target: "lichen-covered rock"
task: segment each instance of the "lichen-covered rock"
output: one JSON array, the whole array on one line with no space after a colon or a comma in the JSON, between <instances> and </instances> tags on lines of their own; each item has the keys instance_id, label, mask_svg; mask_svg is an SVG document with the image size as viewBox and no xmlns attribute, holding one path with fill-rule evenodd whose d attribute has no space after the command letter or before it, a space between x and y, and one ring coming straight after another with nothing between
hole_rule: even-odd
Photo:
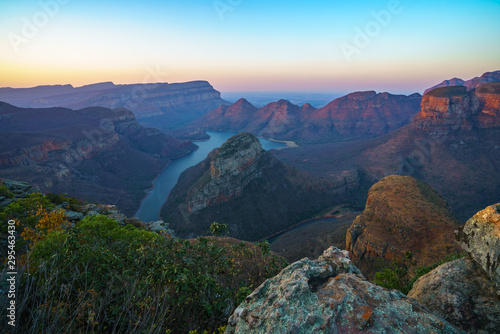
<instances>
[{"instance_id":1,"label":"lichen-covered rock","mask_svg":"<svg viewBox=\"0 0 500 334\"><path fill-rule=\"evenodd\" d=\"M429 273L421 277L414 283L413 288L407 295L413 298L436 314L441 316L451 323L469 332L478 333L497 333L500 326L500 299L487 275L470 259L466 257L441 265Z\"/></svg>"},{"instance_id":2,"label":"lichen-covered rock","mask_svg":"<svg viewBox=\"0 0 500 334\"><path fill-rule=\"evenodd\" d=\"M494 283L499 294L500 294L500 202L479 212L470 219L467 222L457 233L456 237L459 244L486 272Z\"/></svg>"},{"instance_id":3,"label":"lichen-covered rock","mask_svg":"<svg viewBox=\"0 0 500 334\"><path fill-rule=\"evenodd\" d=\"M235 311L229 320L226 334L239 333L465 333L440 317L432 314L413 299L409 299L400 292L383 288L367 281L349 259L347 251L342 251L330 246L317 261L306 259L293 263L276 276L266 281L250 295L245 300Z\"/></svg>"}]
</instances>

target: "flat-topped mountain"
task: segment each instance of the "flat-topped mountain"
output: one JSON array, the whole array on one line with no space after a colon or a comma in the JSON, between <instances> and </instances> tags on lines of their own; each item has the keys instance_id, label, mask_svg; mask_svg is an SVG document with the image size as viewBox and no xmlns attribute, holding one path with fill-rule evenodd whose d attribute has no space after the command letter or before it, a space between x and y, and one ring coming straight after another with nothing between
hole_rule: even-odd
<instances>
[{"instance_id":1,"label":"flat-topped mountain","mask_svg":"<svg viewBox=\"0 0 500 334\"><path fill-rule=\"evenodd\" d=\"M116 85L111 82L100 83L75 88L71 85L41 86L30 88L0 88L0 101L4 101L20 107L30 108L63 107L74 109L79 109L96 106L112 109L124 107L132 111L141 124L167 130L194 119L208 111L214 109L223 104L227 104L216 90L207 81L194 81L183 83L172 83L136 84Z\"/></svg>"},{"instance_id":2,"label":"flat-topped mountain","mask_svg":"<svg viewBox=\"0 0 500 334\"><path fill-rule=\"evenodd\" d=\"M420 112L411 123L392 133L376 138L359 142L323 144L272 153L277 157L298 168L325 175L339 171L357 168L361 171L363 184L373 184L387 175L409 175L429 184L450 203L453 213L463 222L488 203L497 201L500 190L500 94L499 83L489 83L468 92L462 87L455 86L436 89L424 95Z\"/></svg>"},{"instance_id":3,"label":"flat-topped mountain","mask_svg":"<svg viewBox=\"0 0 500 334\"><path fill-rule=\"evenodd\" d=\"M304 142L334 141L372 137L388 133L410 122L418 111L421 100L419 93L408 96L385 93L378 94L373 91L352 93L337 99L320 109L316 109L309 104L299 106L284 100L273 102L261 108L256 108L243 98L230 106L222 106L215 110L209 112L190 124L189 129L200 129L218 131L229 130L246 131L260 136L286 140L294 140Z\"/></svg>"},{"instance_id":4,"label":"flat-topped mountain","mask_svg":"<svg viewBox=\"0 0 500 334\"><path fill-rule=\"evenodd\" d=\"M471 79L466 81L459 78L455 78L448 80L443 81L443 82L428 89L424 93L424 95L433 90L437 88L443 87L460 85L466 87L468 91L487 83L500 81L500 70L497 71L487 72L482 75L482 76Z\"/></svg>"},{"instance_id":5,"label":"flat-topped mountain","mask_svg":"<svg viewBox=\"0 0 500 334\"><path fill-rule=\"evenodd\" d=\"M231 138L219 148L211 152L206 160L182 173L162 210L161 216L175 231L177 236L190 237L206 234L212 221L228 224L230 228L230 235L246 240L258 240L283 230L325 208L338 202L348 191L357 187L358 181L357 171L346 171L327 177L318 177L299 171L284 164L265 151L256 137L248 133L242 133Z\"/></svg>"},{"instance_id":6,"label":"flat-topped mountain","mask_svg":"<svg viewBox=\"0 0 500 334\"><path fill-rule=\"evenodd\" d=\"M2 134L2 140L0 144L0 177L13 178L29 182L41 190L56 193L67 193L82 199L116 204L130 216L137 209L144 192L170 159L184 154L195 149L195 145L189 142L180 141L166 135L155 129L147 129L138 124L132 112L124 108L112 109L97 107L74 110L63 108L19 108L0 101L0 130Z\"/></svg>"}]
</instances>

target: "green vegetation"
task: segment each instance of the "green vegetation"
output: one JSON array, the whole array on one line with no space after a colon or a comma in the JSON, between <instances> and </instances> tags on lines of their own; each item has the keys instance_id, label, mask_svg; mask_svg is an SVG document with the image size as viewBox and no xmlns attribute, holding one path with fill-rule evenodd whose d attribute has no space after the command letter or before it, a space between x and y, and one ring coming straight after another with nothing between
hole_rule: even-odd
<instances>
[{"instance_id":1,"label":"green vegetation","mask_svg":"<svg viewBox=\"0 0 500 334\"><path fill-rule=\"evenodd\" d=\"M214 221L210 226L209 231L211 235L218 237L225 235L227 235L229 231L229 227L227 224L219 223Z\"/></svg>"},{"instance_id":2,"label":"green vegetation","mask_svg":"<svg viewBox=\"0 0 500 334\"><path fill-rule=\"evenodd\" d=\"M458 97L462 96L467 95L467 88L464 86L456 85L458 86L450 86L437 88L427 93L427 95L430 95L436 97L444 97L449 98L454 97Z\"/></svg>"},{"instance_id":3,"label":"green vegetation","mask_svg":"<svg viewBox=\"0 0 500 334\"><path fill-rule=\"evenodd\" d=\"M229 238L201 237L191 240L184 240L139 229L131 225L122 226L114 220L102 215L87 217L73 227L68 226L63 210L57 209L51 201L72 203L65 198L33 194L26 198L15 202L8 206L9 215L18 216L20 236L28 251L19 256L18 318L22 320L16 329L19 333L78 333L82 332L95 333L109 332L130 333L221 333L228 318L241 301L266 279L275 275L285 267L286 261L270 252L268 243L254 244ZM228 228L223 224L213 225L213 235L222 235Z\"/></svg>"},{"instance_id":4,"label":"green vegetation","mask_svg":"<svg viewBox=\"0 0 500 334\"><path fill-rule=\"evenodd\" d=\"M10 192L8 188L3 184L0 184L0 197L13 198L14 196L14 194Z\"/></svg>"},{"instance_id":5,"label":"green vegetation","mask_svg":"<svg viewBox=\"0 0 500 334\"><path fill-rule=\"evenodd\" d=\"M447 256L440 261L430 266L417 267L414 275L410 276L408 269L409 265L412 264L413 253L407 251L401 260L402 261L394 261L391 267L383 269L382 271L375 274L375 283L383 287L391 289L396 289L406 294L412 289L413 285L417 279L443 264L460 258L465 256L465 254L460 254L454 253Z\"/></svg>"}]
</instances>

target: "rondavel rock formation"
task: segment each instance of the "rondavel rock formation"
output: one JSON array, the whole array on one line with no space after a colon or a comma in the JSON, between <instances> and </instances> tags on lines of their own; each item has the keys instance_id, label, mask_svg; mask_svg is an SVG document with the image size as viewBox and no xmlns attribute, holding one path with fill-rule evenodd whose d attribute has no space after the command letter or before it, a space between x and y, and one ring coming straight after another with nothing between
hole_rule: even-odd
<instances>
[{"instance_id":1,"label":"rondavel rock formation","mask_svg":"<svg viewBox=\"0 0 500 334\"><path fill-rule=\"evenodd\" d=\"M157 130L140 126L131 111L123 108L111 109L97 107L74 110L63 108L19 108L0 101L0 130L2 134L0 145L0 177L27 181L44 192L65 193L78 198L106 203L117 204L127 215L132 215L138 207L146 189L150 187L151 182L161 171L170 159L194 150L196 146L190 142L180 141L164 134Z\"/></svg>"},{"instance_id":2,"label":"rondavel rock formation","mask_svg":"<svg viewBox=\"0 0 500 334\"><path fill-rule=\"evenodd\" d=\"M181 237L190 237L206 234L211 223L215 221L228 224L230 228L230 235L243 240L258 240L287 228L338 202L347 196L348 191L356 188L358 184L358 175L356 170L344 171L336 175L321 178L291 168L274 158L271 154L264 150L256 137L248 133L242 133L229 139L219 148L211 152L206 160L182 173L176 185L170 194L162 211L161 215Z\"/></svg>"},{"instance_id":3,"label":"rondavel rock formation","mask_svg":"<svg viewBox=\"0 0 500 334\"><path fill-rule=\"evenodd\" d=\"M358 169L362 177L360 184L373 184L387 175L410 175L432 186L450 205L454 215L463 223L484 207L484 203L493 203L497 201L500 190L500 115L500 81L483 85L467 92L464 87L458 86L439 88L425 94L422 100L421 111L411 123L389 134L369 140L345 143L333 143L300 147L293 150L283 150L273 153L278 159L287 161L290 165L322 175L326 175L344 170Z\"/></svg>"},{"instance_id":4,"label":"rondavel rock formation","mask_svg":"<svg viewBox=\"0 0 500 334\"><path fill-rule=\"evenodd\" d=\"M358 139L372 137L388 133L410 122L418 111L422 96L415 94L408 96L385 93L377 93L373 91L352 93L337 99L320 109L316 109L307 103L301 107L284 100L270 103L259 109L250 104L247 100L241 99L231 106L223 105L217 109L209 112L190 124L189 129L200 129L220 131L228 130L245 131L260 136L288 140L295 140L303 142L333 141Z\"/></svg>"},{"instance_id":5,"label":"rondavel rock formation","mask_svg":"<svg viewBox=\"0 0 500 334\"><path fill-rule=\"evenodd\" d=\"M427 307L436 314L440 315L448 321L471 333L497 333L500 326L500 270L499 266L500 250L500 202L479 212L457 231L457 241L469 256L442 265L417 280L408 295Z\"/></svg>"},{"instance_id":6,"label":"rondavel rock formation","mask_svg":"<svg viewBox=\"0 0 500 334\"><path fill-rule=\"evenodd\" d=\"M428 185L411 177L393 175L383 179L371 187L369 191L365 209L353 222L346 235L346 247L355 265L361 269L364 274L370 277L389 263L402 260L407 252L411 252L413 265L409 269L434 264L447 255L455 251L459 251L459 247L454 243L454 231L459 226L456 220L449 211L447 202L442 198Z\"/></svg>"},{"instance_id":7,"label":"rondavel rock formation","mask_svg":"<svg viewBox=\"0 0 500 334\"><path fill-rule=\"evenodd\" d=\"M216 108L223 104L230 104L221 98L220 92L216 91L207 81L194 81L183 83L161 83L116 85L110 82L89 85L76 88L70 85L46 86L41 86L30 88L0 88L0 100L20 107L31 108L64 107L75 109L80 109L97 106L112 109L124 107L132 111L139 122L145 126L159 128L166 130L173 128L198 117L208 111Z\"/></svg>"},{"instance_id":8,"label":"rondavel rock formation","mask_svg":"<svg viewBox=\"0 0 500 334\"><path fill-rule=\"evenodd\" d=\"M370 333L466 333L439 316L432 313L413 299L396 290L388 290L367 281L349 259L348 252L331 247L316 260L303 259L288 266L279 275L267 280L247 297L238 307L228 321L226 334L239 333Z\"/></svg>"}]
</instances>

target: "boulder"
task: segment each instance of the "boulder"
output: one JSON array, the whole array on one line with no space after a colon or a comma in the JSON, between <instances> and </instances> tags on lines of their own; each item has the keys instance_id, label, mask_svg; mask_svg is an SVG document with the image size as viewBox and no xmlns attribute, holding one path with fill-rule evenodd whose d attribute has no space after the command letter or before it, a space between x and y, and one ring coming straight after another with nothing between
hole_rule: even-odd
<instances>
[{"instance_id":1,"label":"boulder","mask_svg":"<svg viewBox=\"0 0 500 334\"><path fill-rule=\"evenodd\" d=\"M442 318L431 313L414 300L395 290L388 290L367 281L349 259L348 252L331 247L316 260L303 259L288 266L279 275L267 280L251 294L244 301L235 311L229 320L226 333L403 333L465 333Z\"/></svg>"},{"instance_id":2,"label":"boulder","mask_svg":"<svg viewBox=\"0 0 500 334\"><path fill-rule=\"evenodd\" d=\"M464 226L456 232L456 239L459 244L486 272L495 285L498 293L500 294L500 202L479 212L466 222Z\"/></svg>"},{"instance_id":3,"label":"boulder","mask_svg":"<svg viewBox=\"0 0 500 334\"><path fill-rule=\"evenodd\" d=\"M465 257L442 265L417 280L414 284L412 290L408 293L408 297L414 298L420 303L453 324L468 332L477 333L497 333L500 326L500 299L486 273L470 258Z\"/></svg>"}]
</instances>

